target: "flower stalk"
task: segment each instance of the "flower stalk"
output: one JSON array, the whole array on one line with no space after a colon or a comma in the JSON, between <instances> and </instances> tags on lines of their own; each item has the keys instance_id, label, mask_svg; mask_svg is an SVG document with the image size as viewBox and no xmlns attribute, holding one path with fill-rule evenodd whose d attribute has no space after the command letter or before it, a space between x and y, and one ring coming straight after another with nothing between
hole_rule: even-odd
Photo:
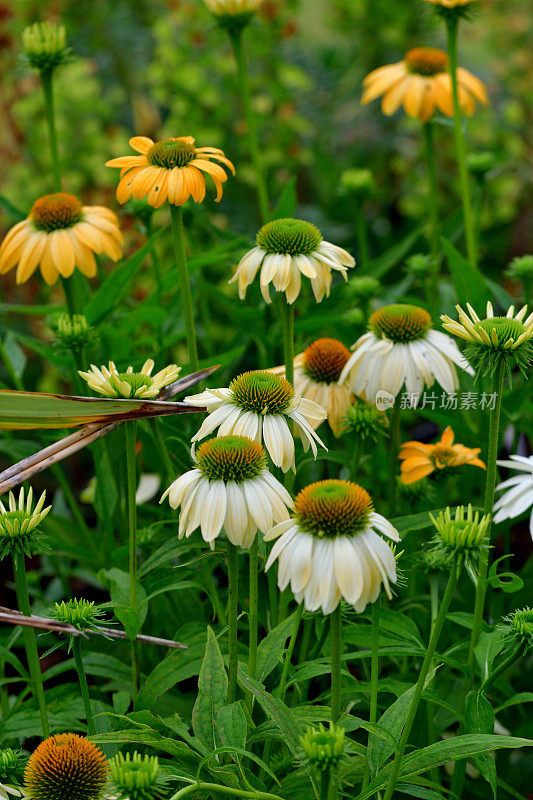
<instances>
[{"instance_id":1,"label":"flower stalk","mask_svg":"<svg viewBox=\"0 0 533 800\"><path fill-rule=\"evenodd\" d=\"M256 535L249 551L249 613L248 617L249 637L248 670L248 674L251 678L255 678L257 659L258 633L258 577L259 563L258 536ZM247 698L247 703L250 714L253 707L253 695L250 693Z\"/></svg>"},{"instance_id":2,"label":"flower stalk","mask_svg":"<svg viewBox=\"0 0 533 800\"><path fill-rule=\"evenodd\" d=\"M87 729L89 735L95 735L97 732L94 720L89 691L82 655L81 640L82 636L73 636L72 646L73 655L78 676L79 683L87 721Z\"/></svg>"},{"instance_id":3,"label":"flower stalk","mask_svg":"<svg viewBox=\"0 0 533 800\"><path fill-rule=\"evenodd\" d=\"M331 656L331 724L337 723L341 713L341 672L342 650L342 627L341 602L330 616Z\"/></svg>"},{"instance_id":4,"label":"flower stalk","mask_svg":"<svg viewBox=\"0 0 533 800\"><path fill-rule=\"evenodd\" d=\"M388 478L389 514L395 515L396 511L397 488L396 473L398 458L400 438L401 404L396 397L392 410L390 426L389 453Z\"/></svg>"},{"instance_id":5,"label":"flower stalk","mask_svg":"<svg viewBox=\"0 0 533 800\"><path fill-rule=\"evenodd\" d=\"M247 127L248 144L255 174L259 209L262 223L266 223L270 216L270 205L263 164L258 141L256 121L252 103L243 39L243 28L236 27L228 30L236 62L238 83Z\"/></svg>"},{"instance_id":6,"label":"flower stalk","mask_svg":"<svg viewBox=\"0 0 533 800\"><path fill-rule=\"evenodd\" d=\"M229 661L228 680L227 701L228 705L235 702L237 690L238 652L238 634L237 629L238 607L238 547L227 540L228 590L228 627L229 649Z\"/></svg>"},{"instance_id":7,"label":"flower stalk","mask_svg":"<svg viewBox=\"0 0 533 800\"><path fill-rule=\"evenodd\" d=\"M45 112L47 123L49 138L49 142L54 180L54 187L56 192L60 192L62 187L60 162L59 155L57 132L55 118L55 114L53 84L53 70L44 70L40 72L45 104Z\"/></svg>"},{"instance_id":8,"label":"flower stalk","mask_svg":"<svg viewBox=\"0 0 533 800\"><path fill-rule=\"evenodd\" d=\"M428 236L432 261L430 273L428 277L428 304L435 313L438 295L439 253L440 249L439 234L439 205L434 130L434 125L431 120L423 124L425 155L427 168L428 190L428 209L429 221Z\"/></svg>"},{"instance_id":9,"label":"flower stalk","mask_svg":"<svg viewBox=\"0 0 533 800\"><path fill-rule=\"evenodd\" d=\"M285 372L286 378L292 386L294 382L294 307L286 301L285 297L281 296L280 299L281 306L284 348L284 352Z\"/></svg>"},{"instance_id":10,"label":"flower stalk","mask_svg":"<svg viewBox=\"0 0 533 800\"><path fill-rule=\"evenodd\" d=\"M33 693L38 705L41 722L43 738L49 737L50 731L42 677L39 661L35 630L24 626L23 633L29 669L32 682ZM20 550L14 550L12 554L13 567L17 599L19 609L25 616L30 617L31 613L27 584L24 555Z\"/></svg>"},{"instance_id":11,"label":"flower stalk","mask_svg":"<svg viewBox=\"0 0 533 800\"><path fill-rule=\"evenodd\" d=\"M380 617L380 607L381 599L380 596L372 605L371 644L371 665L370 688L370 701L369 722L373 724L377 722L379 667L379 639ZM368 758L366 758L362 787L364 790L370 782L370 764Z\"/></svg>"},{"instance_id":12,"label":"flower stalk","mask_svg":"<svg viewBox=\"0 0 533 800\"><path fill-rule=\"evenodd\" d=\"M129 544L129 597L130 607L135 613L137 610L137 522L136 489L137 485L136 474L136 455L135 451L136 441L136 421L127 421L124 426L126 443L126 472ZM133 699L136 699L139 683L139 671L137 647L136 640L132 639L131 644L132 692Z\"/></svg>"},{"instance_id":13,"label":"flower stalk","mask_svg":"<svg viewBox=\"0 0 533 800\"><path fill-rule=\"evenodd\" d=\"M459 556L455 553L447 584L436 619L432 628L428 647L421 668L398 747L392 766L385 794L383 800L391 800L400 772L403 757L420 702L427 677L454 592L460 572L460 565Z\"/></svg>"},{"instance_id":14,"label":"flower stalk","mask_svg":"<svg viewBox=\"0 0 533 800\"><path fill-rule=\"evenodd\" d=\"M456 154L458 164L465 231L466 245L468 259L473 267L477 267L477 257L475 227L473 213L466 153L466 145L463 128L463 122L459 98L459 93L457 75L457 65L458 24L459 20L457 15L446 15L447 40L449 60L449 68L451 79L454 110L454 130Z\"/></svg>"},{"instance_id":15,"label":"flower stalk","mask_svg":"<svg viewBox=\"0 0 533 800\"><path fill-rule=\"evenodd\" d=\"M198 360L197 344L192 299L185 246L182 206L177 206L170 202L171 226L172 230L175 260L179 275L183 313L188 351L189 367L192 372L197 371L199 367Z\"/></svg>"}]
</instances>

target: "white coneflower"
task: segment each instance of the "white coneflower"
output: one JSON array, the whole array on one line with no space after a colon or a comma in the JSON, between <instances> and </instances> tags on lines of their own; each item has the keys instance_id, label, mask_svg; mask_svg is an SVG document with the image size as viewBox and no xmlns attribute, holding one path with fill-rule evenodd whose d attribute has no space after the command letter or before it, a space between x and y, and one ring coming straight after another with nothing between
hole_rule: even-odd
<instances>
[{"instance_id":1,"label":"white coneflower","mask_svg":"<svg viewBox=\"0 0 533 800\"><path fill-rule=\"evenodd\" d=\"M493 375L499 365L503 364L505 370L509 375L513 367L517 366L526 378L527 369L533 360L533 313L526 317L528 306L524 306L515 315L515 307L511 306L508 310L506 316L495 316L492 304L488 301L486 309L486 318L480 318L470 304L467 305L469 316L460 306L456 306L459 319L455 320L446 315L441 316L444 329L467 342L465 354L480 373Z\"/></svg>"},{"instance_id":2,"label":"white coneflower","mask_svg":"<svg viewBox=\"0 0 533 800\"><path fill-rule=\"evenodd\" d=\"M304 352L297 355L294 360L294 388L296 393L315 402L327 412L327 420L335 436L340 436L345 426L345 417L355 398L349 388L338 383L341 372L350 357L350 352L344 344L336 339L322 338L311 343ZM285 367L279 367L272 371L278 374L285 374Z\"/></svg>"},{"instance_id":3,"label":"white coneflower","mask_svg":"<svg viewBox=\"0 0 533 800\"><path fill-rule=\"evenodd\" d=\"M374 512L371 497L365 489L351 482L336 480L326 480L308 485L296 496L294 517L277 525L264 537L268 541L277 539L266 564L267 571L278 558L278 588L283 591L289 584L297 602L303 602L307 611L315 611L321 608L324 614L333 613L342 596L360 614L368 604L377 600L382 584L391 598L390 582L395 582L397 578L395 557L392 550L379 534L383 534L394 541L399 541L399 533L384 517Z\"/></svg>"},{"instance_id":4,"label":"white coneflower","mask_svg":"<svg viewBox=\"0 0 533 800\"><path fill-rule=\"evenodd\" d=\"M225 436L208 440L200 445L194 454L196 466L173 482L161 498L161 502L167 497L172 508L181 507L178 534L179 538L190 536L196 528L200 528L202 536L206 542L211 543L218 537L223 529L232 544L247 548L251 546L258 529L265 533L275 523L288 519L287 507L292 508L293 502L285 488L268 472L265 451L259 443L243 436Z\"/></svg>"},{"instance_id":5,"label":"white coneflower","mask_svg":"<svg viewBox=\"0 0 533 800\"><path fill-rule=\"evenodd\" d=\"M325 295L329 296L332 279L332 270L339 271L347 281L347 269L356 265L353 257L345 250L324 240L319 229L306 221L289 218L274 220L264 225L257 234L257 245L242 258L230 283L239 280L239 298L244 299L247 288L253 281L260 267L260 287L263 297L267 303L271 302L269 284L272 283L276 292L285 292L287 303L292 304L300 293L302 275L310 279L316 301L320 302Z\"/></svg>"},{"instance_id":6,"label":"white coneflower","mask_svg":"<svg viewBox=\"0 0 533 800\"><path fill-rule=\"evenodd\" d=\"M265 371L254 371L241 374L232 381L229 388L209 389L197 395L185 397L185 403L204 405L209 413L192 441L198 441L218 429L218 437L232 434L246 436L259 443L263 442L274 464L284 471L295 468L295 452L294 441L289 425L290 420L295 424L296 431L301 437L305 451L310 447L316 459L317 454L317 443L326 447L313 429L327 417L324 409L311 400L295 395L291 384L284 378Z\"/></svg>"},{"instance_id":7,"label":"white coneflower","mask_svg":"<svg viewBox=\"0 0 533 800\"><path fill-rule=\"evenodd\" d=\"M509 460L496 461L498 465L517 471L517 474L497 485L495 489L496 492L507 489L494 505L493 509L494 515L494 523L499 523L504 520L516 518L531 508L531 513L529 523L530 532L533 540L533 455L528 456L512 455Z\"/></svg>"},{"instance_id":8,"label":"white coneflower","mask_svg":"<svg viewBox=\"0 0 533 800\"><path fill-rule=\"evenodd\" d=\"M118 397L148 399L156 398L162 389L177 379L181 368L174 364L169 365L153 376L151 374L154 367L153 359L148 359L139 372L134 372L133 367L129 365L125 372L118 372L114 362L110 361L108 367L102 366L100 370L95 365L91 365L90 370L86 372L79 371L80 376L85 379L92 390L100 394L110 397Z\"/></svg>"},{"instance_id":9,"label":"white coneflower","mask_svg":"<svg viewBox=\"0 0 533 800\"><path fill-rule=\"evenodd\" d=\"M425 309L413 305L393 304L377 310L369 318L369 330L352 346L354 351L341 374L339 383L346 383L355 394L374 404L379 390L384 390L396 397L404 385L413 406L416 406L424 387L431 387L436 380L448 395L458 390L459 382L455 364L472 376L474 371L451 337L433 329L430 315Z\"/></svg>"}]
</instances>

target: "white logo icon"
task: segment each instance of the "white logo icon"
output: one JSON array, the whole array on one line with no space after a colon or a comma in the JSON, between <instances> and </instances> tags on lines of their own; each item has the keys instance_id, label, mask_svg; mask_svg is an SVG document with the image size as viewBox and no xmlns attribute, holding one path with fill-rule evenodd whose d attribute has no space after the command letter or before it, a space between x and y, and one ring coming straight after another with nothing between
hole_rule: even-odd
<instances>
[{"instance_id":1,"label":"white logo icon","mask_svg":"<svg viewBox=\"0 0 533 800\"><path fill-rule=\"evenodd\" d=\"M394 406L395 400L395 396L383 389L380 389L377 393L375 402L376 406L379 411L384 411Z\"/></svg>"}]
</instances>

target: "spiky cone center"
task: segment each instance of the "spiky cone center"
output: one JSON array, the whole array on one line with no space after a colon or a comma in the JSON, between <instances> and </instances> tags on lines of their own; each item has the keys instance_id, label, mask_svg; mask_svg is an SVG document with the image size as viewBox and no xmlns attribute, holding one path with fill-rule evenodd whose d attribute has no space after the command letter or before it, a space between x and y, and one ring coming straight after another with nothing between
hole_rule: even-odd
<instances>
[{"instance_id":1,"label":"spiky cone center","mask_svg":"<svg viewBox=\"0 0 533 800\"><path fill-rule=\"evenodd\" d=\"M308 728L305 735L301 740L301 744L309 764L322 771L328 770L334 767L343 755L345 742L345 730L332 724L328 731L321 723L318 728Z\"/></svg>"},{"instance_id":2,"label":"spiky cone center","mask_svg":"<svg viewBox=\"0 0 533 800\"><path fill-rule=\"evenodd\" d=\"M170 138L156 143L147 151L147 160L151 165L160 167L171 170L175 167L182 167L189 163L195 156L196 150L194 143L185 139L175 138Z\"/></svg>"},{"instance_id":3,"label":"spiky cone center","mask_svg":"<svg viewBox=\"0 0 533 800\"><path fill-rule=\"evenodd\" d=\"M226 482L231 481L239 483L256 478L266 467L266 454L261 444L243 436L226 436L211 439L204 442L199 446L196 452L196 458L197 466L205 477L210 480L222 480Z\"/></svg>"},{"instance_id":4,"label":"spiky cone center","mask_svg":"<svg viewBox=\"0 0 533 800\"><path fill-rule=\"evenodd\" d=\"M267 372L253 371L239 375L231 382L230 387L233 397L233 402L244 410L260 414L271 414L276 415L284 413L292 403L294 396L293 386L284 378Z\"/></svg>"},{"instance_id":5,"label":"spiky cone center","mask_svg":"<svg viewBox=\"0 0 533 800\"><path fill-rule=\"evenodd\" d=\"M269 254L307 255L315 251L322 240L322 235L316 227L307 221L290 218L285 218L271 221L263 226L259 231L256 238L257 245Z\"/></svg>"},{"instance_id":6,"label":"spiky cone center","mask_svg":"<svg viewBox=\"0 0 533 800\"><path fill-rule=\"evenodd\" d=\"M523 323L516 319L505 317L492 317L474 324L474 328L483 330L489 337L491 344L485 346L497 349L508 349L507 345L511 345L516 342L518 338L528 331Z\"/></svg>"},{"instance_id":7,"label":"spiky cone center","mask_svg":"<svg viewBox=\"0 0 533 800\"><path fill-rule=\"evenodd\" d=\"M328 383L337 382L344 367L350 357L350 353L347 347L341 342L335 339L327 338L323 338L313 342L304 352L303 366L305 374L317 383Z\"/></svg>"},{"instance_id":8,"label":"spiky cone center","mask_svg":"<svg viewBox=\"0 0 533 800\"><path fill-rule=\"evenodd\" d=\"M59 621L77 628L82 629L93 627L98 624L102 612L96 607L94 602L88 601L82 598L80 599L75 598L70 600L55 604L53 616Z\"/></svg>"},{"instance_id":9,"label":"spiky cone center","mask_svg":"<svg viewBox=\"0 0 533 800\"><path fill-rule=\"evenodd\" d=\"M335 538L341 536L355 536L367 527L373 508L372 500L368 492L359 485L347 481L337 480L325 480L311 484L300 491L295 500L295 516L301 528L306 532L318 538Z\"/></svg>"},{"instance_id":10,"label":"spiky cone center","mask_svg":"<svg viewBox=\"0 0 533 800\"><path fill-rule=\"evenodd\" d=\"M447 54L443 51L436 48L418 47L408 51L405 57L405 62L410 72L419 75L427 77L433 76L447 71L449 64L449 59Z\"/></svg>"},{"instance_id":11,"label":"spiky cone center","mask_svg":"<svg viewBox=\"0 0 533 800\"><path fill-rule=\"evenodd\" d=\"M30 213L30 217L35 227L40 230L50 233L56 230L71 228L82 219L83 213L82 205L79 199L73 195L62 192L46 195L35 201Z\"/></svg>"},{"instance_id":12,"label":"spiky cone center","mask_svg":"<svg viewBox=\"0 0 533 800\"><path fill-rule=\"evenodd\" d=\"M128 383L131 389L130 396L135 395L139 390L152 387L153 382L153 378L145 373L139 373L128 372L124 373L118 373L115 377L113 374L110 380L118 391L123 391L119 388L122 383Z\"/></svg>"},{"instance_id":13,"label":"spiky cone center","mask_svg":"<svg viewBox=\"0 0 533 800\"><path fill-rule=\"evenodd\" d=\"M102 751L90 741L73 733L65 733L52 736L41 743L29 759L24 775L24 788L29 800L83 800L100 800L105 786L108 773L107 761Z\"/></svg>"},{"instance_id":14,"label":"spiky cone center","mask_svg":"<svg viewBox=\"0 0 533 800\"><path fill-rule=\"evenodd\" d=\"M432 325L431 315L424 309L413 305L403 304L393 304L379 309L372 313L369 319L369 329L379 338L386 338L395 343L408 343L425 337Z\"/></svg>"},{"instance_id":15,"label":"spiky cone center","mask_svg":"<svg viewBox=\"0 0 533 800\"><path fill-rule=\"evenodd\" d=\"M456 549L465 549L478 548L484 544L490 520L490 515L480 516L479 512L474 512L470 504L467 509L458 506L453 517L449 508L439 514L436 519L430 515L437 532L437 536L443 544Z\"/></svg>"}]
</instances>

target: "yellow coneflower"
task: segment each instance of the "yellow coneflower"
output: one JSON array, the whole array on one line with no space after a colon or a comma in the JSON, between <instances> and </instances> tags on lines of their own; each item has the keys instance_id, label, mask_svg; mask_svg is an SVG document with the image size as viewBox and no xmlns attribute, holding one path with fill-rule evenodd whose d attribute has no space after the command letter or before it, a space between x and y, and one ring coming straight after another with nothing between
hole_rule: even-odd
<instances>
[{"instance_id":1,"label":"yellow coneflower","mask_svg":"<svg viewBox=\"0 0 533 800\"><path fill-rule=\"evenodd\" d=\"M256 12L264 0L204 0L206 7L216 16L237 16L251 14Z\"/></svg>"},{"instance_id":2,"label":"yellow coneflower","mask_svg":"<svg viewBox=\"0 0 533 800\"><path fill-rule=\"evenodd\" d=\"M79 371L80 376L85 380L93 391L108 397L117 397L151 399L157 397L162 389L177 379L182 368L174 364L169 365L154 375L151 375L155 362L148 358L139 372L135 372L130 364L124 373L119 372L114 362L110 361L108 367L103 364L100 370L93 364L88 372Z\"/></svg>"},{"instance_id":3,"label":"yellow coneflower","mask_svg":"<svg viewBox=\"0 0 533 800\"><path fill-rule=\"evenodd\" d=\"M125 203L132 197L137 200L145 198L148 204L156 208L160 207L165 201L178 206L183 205L191 196L196 203L201 203L204 199L206 192L204 173L208 174L213 179L217 192L215 200L220 201L223 191L222 185L227 179L227 172L217 162L221 163L235 175L235 170L233 164L220 149L212 147L195 147L195 138L188 136L170 138L156 142L145 136L136 136L129 140L130 146L140 154L115 158L106 162L106 166L120 168L121 172L116 194L118 202Z\"/></svg>"},{"instance_id":4,"label":"yellow coneflower","mask_svg":"<svg viewBox=\"0 0 533 800\"><path fill-rule=\"evenodd\" d=\"M105 756L99 748L87 739L74 733L62 733L48 738L39 745L29 759L24 776L24 790L28 800L56 800L69 798L69 800L99 800L102 796L109 770Z\"/></svg>"},{"instance_id":5,"label":"yellow coneflower","mask_svg":"<svg viewBox=\"0 0 533 800\"><path fill-rule=\"evenodd\" d=\"M449 57L444 51L434 48L419 47L409 50L403 60L394 64L384 66L372 71L363 81L364 90L361 102L365 105L379 97L383 97L381 106L384 114L391 115L403 104L404 109L409 116L417 118L425 122L431 118L437 107L445 116L454 117L452 85L449 69ZM460 106L464 114L473 115L475 108L475 99L486 106L488 99L484 85L479 79L466 69L459 67L457 73Z\"/></svg>"},{"instance_id":6,"label":"yellow coneflower","mask_svg":"<svg viewBox=\"0 0 533 800\"><path fill-rule=\"evenodd\" d=\"M436 470L467 465L476 466L486 470L484 462L479 459L480 448L469 448L461 444L454 444L454 433L451 427L447 426L439 442L432 444L427 444L416 441L410 441L403 444L398 457L402 460L401 471L401 481L405 484L411 484L431 474Z\"/></svg>"},{"instance_id":7,"label":"yellow coneflower","mask_svg":"<svg viewBox=\"0 0 533 800\"><path fill-rule=\"evenodd\" d=\"M72 194L60 192L41 197L34 204L28 217L12 227L0 246L0 274L4 274L17 265L16 281L20 284L27 281L39 265L45 283L53 285L60 275L64 278L70 277L76 267L90 279L96 274L95 254L105 254L116 262L122 255L123 237L118 225L118 219L113 212L103 206L83 206L80 200Z\"/></svg>"}]
</instances>

